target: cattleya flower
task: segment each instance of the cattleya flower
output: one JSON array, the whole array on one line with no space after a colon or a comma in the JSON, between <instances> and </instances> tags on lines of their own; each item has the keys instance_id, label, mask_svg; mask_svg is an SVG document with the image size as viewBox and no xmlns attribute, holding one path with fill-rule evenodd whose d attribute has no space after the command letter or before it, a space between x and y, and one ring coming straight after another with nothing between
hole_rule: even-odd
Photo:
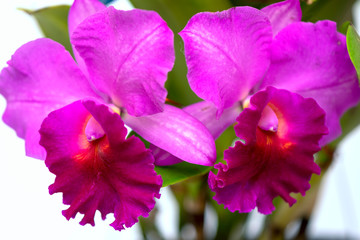
<instances>
[{"instance_id":1,"label":"cattleya flower","mask_svg":"<svg viewBox=\"0 0 360 240\"><path fill-rule=\"evenodd\" d=\"M115 229L120 230L133 225L139 216L147 216L155 204L154 197L159 198L162 181L154 169L154 156L145 147L141 140L134 136L128 137L124 122L132 127L148 141L186 161L207 165L213 165L215 158L215 146L212 136L201 122L185 112L175 107L164 105L167 92L163 85L174 63L173 34L166 24L156 12L142 10L120 11L111 7L107 8L96 0L75 0L69 12L69 30L76 63L62 45L44 37L28 43L17 50L0 75L0 93L7 99L7 107L3 117L4 122L14 129L19 137L24 138L27 156L44 159L49 170L56 175L55 182L49 188L50 193L63 192L63 203L71 206L62 213L67 219L74 218L77 213L85 214L80 224L94 224L94 217L96 210L100 211L103 219L110 213L114 213L115 221L111 224ZM186 146L188 151L178 151L181 146Z\"/></svg>"},{"instance_id":2,"label":"cattleya flower","mask_svg":"<svg viewBox=\"0 0 360 240\"><path fill-rule=\"evenodd\" d=\"M313 154L320 150L320 147L333 140L341 133L339 119L347 109L357 104L360 98L360 93L355 70L347 54L345 37L337 32L335 23L327 20L314 23L301 22L301 12L299 0L288 0L271 5L260 10L249 7L237 7L221 12L212 13L205 12L194 15L180 34L185 44L185 55L188 67L188 77L191 88L200 97L207 101L192 105L184 110L201 120L209 129L215 138L230 125L236 122L235 133L241 139L223 153L226 164L220 163L214 166L219 172L209 174L209 186L216 194L213 198L231 211L248 212L257 207L258 211L265 214L271 213L275 208L272 202L276 196L281 196L290 206L297 201L289 195L292 192L304 194L310 187L309 181L313 173L320 174L320 168L314 163ZM170 164L177 161L175 157L168 157L161 164Z\"/></svg>"}]
</instances>

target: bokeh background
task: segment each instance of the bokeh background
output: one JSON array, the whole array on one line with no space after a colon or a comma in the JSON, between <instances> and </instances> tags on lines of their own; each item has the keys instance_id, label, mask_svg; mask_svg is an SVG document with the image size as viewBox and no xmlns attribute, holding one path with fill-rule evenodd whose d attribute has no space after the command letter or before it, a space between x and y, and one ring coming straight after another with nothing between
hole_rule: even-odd
<instances>
[{"instance_id":1,"label":"bokeh background","mask_svg":"<svg viewBox=\"0 0 360 240\"><path fill-rule=\"evenodd\" d=\"M24 142L16 136L15 132L0 121L0 239L62 239L143 239L138 225L121 232L114 231L108 224L112 222L111 216L104 222L100 220L100 216L96 215L96 227L78 225L81 217L68 221L61 215L61 210L66 209L62 202L61 194L49 195L47 188L53 182L54 177L47 169L43 161L25 157ZM358 127L343 140L335 153L334 161L323 180L320 188L319 195L307 232L309 238L316 239L360 239L360 128ZM21 8L33 10L48 6L63 4L71 5L72 0L6 0L0 2L0 68L5 67L7 62L18 47L27 42L43 36L36 22L33 17L18 9ZM162 192L162 196L157 205L158 214L155 221L160 231L166 239L174 239L178 234L177 226L178 222L177 215L179 211L171 191L165 188ZM247 229L248 237L255 237L264 222L264 216L253 212L247 223ZM206 211L205 228L209 238L213 235L216 228L217 220L214 210L208 207ZM352 10L354 23L358 30L360 26L360 2L356 2ZM114 4L117 9L131 9L132 5L126 0L117 0ZM180 233L184 239L193 239L194 231L190 225L187 231ZM4 112L6 104L5 99L0 95L0 115ZM300 227L295 223L288 231L286 236L291 237L291 230ZM344 7L344 2L337 0L340 8Z\"/></svg>"}]
</instances>

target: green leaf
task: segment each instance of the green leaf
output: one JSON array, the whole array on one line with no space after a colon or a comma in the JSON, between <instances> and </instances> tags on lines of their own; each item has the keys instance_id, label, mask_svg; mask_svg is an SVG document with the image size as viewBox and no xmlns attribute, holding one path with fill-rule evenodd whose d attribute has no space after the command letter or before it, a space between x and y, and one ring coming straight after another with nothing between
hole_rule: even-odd
<instances>
[{"instance_id":1,"label":"green leaf","mask_svg":"<svg viewBox=\"0 0 360 240\"><path fill-rule=\"evenodd\" d=\"M58 42L61 44L72 54L72 49L69 38L67 20L70 7L66 5L59 5L61 6L48 7L33 11L25 9L19 9L24 11L35 18L45 36Z\"/></svg>"},{"instance_id":2,"label":"green leaf","mask_svg":"<svg viewBox=\"0 0 360 240\"><path fill-rule=\"evenodd\" d=\"M350 57L350 58L356 69L358 76L359 80L360 78L360 38L354 27L351 24L348 28L346 37L346 41L348 50Z\"/></svg>"},{"instance_id":3,"label":"green leaf","mask_svg":"<svg viewBox=\"0 0 360 240\"><path fill-rule=\"evenodd\" d=\"M163 180L163 187L177 183L185 180L190 178L191 177L202 175L208 173L212 168L212 166L202 166L194 164L186 163L187 162L182 162L180 163L168 166L157 166L155 167L155 171L159 174L160 174Z\"/></svg>"},{"instance_id":4,"label":"green leaf","mask_svg":"<svg viewBox=\"0 0 360 240\"><path fill-rule=\"evenodd\" d=\"M302 15L302 21L316 22L320 20L326 19L331 20L337 22L338 31L340 30L343 23L347 21L352 21L352 7L356 0L341 0L343 1L335 0L317 0L311 4L307 4L306 1L301 1Z\"/></svg>"}]
</instances>

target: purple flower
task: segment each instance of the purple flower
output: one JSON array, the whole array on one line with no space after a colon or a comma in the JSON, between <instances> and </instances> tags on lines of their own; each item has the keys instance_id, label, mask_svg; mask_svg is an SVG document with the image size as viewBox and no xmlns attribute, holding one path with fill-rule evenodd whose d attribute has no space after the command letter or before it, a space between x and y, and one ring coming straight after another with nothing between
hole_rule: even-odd
<instances>
[{"instance_id":1,"label":"purple flower","mask_svg":"<svg viewBox=\"0 0 360 240\"><path fill-rule=\"evenodd\" d=\"M91 100L84 100L75 102L51 113L44 121L40 129L41 137L40 143L47 151L47 157L45 162L50 171L56 175L55 181L49 188L50 195L62 191L64 204L71 205L68 209L63 211L63 215L68 219L75 217L77 213L85 214L80 224L84 225L88 223L94 226L94 217L96 209L100 211L104 220L108 213L114 213L115 220L111 225L117 230L123 230L124 226L129 227L136 223L139 216L147 217L155 204L154 196L159 198L162 180L154 170L154 159L151 153L138 138L133 136L126 139L127 131L118 113L112 112L106 105L98 104ZM88 140L85 129L93 118L105 135L93 141Z\"/></svg>"},{"instance_id":2,"label":"purple flower","mask_svg":"<svg viewBox=\"0 0 360 240\"><path fill-rule=\"evenodd\" d=\"M162 183L161 179L154 170L154 157L139 139L135 137L126 138L127 132L123 122L131 126L148 141L186 161L211 166L215 160L215 147L213 138L204 125L197 119L177 108L164 104L167 92L164 86L167 76L174 63L173 34L166 24L156 12L142 10L122 11L116 10L112 7L107 8L96 0L76 0L69 11L69 31L76 61L71 56L61 45L49 39L38 39L24 45L17 50L0 75L0 93L7 99L7 107L3 117L4 122L14 129L18 136L25 139L27 155L41 159L46 157L45 162L50 171L56 175L55 182L49 188L50 193L63 192L63 203L71 206L62 213L67 219L75 217L78 212L84 214L81 224L89 223L94 225L94 215L96 210L100 211L104 219L108 213L114 213L115 220L111 225L118 230L132 226L139 216L147 216L154 205L154 197L160 197L159 191ZM179 151L179 148L185 145L189 151Z\"/></svg>"},{"instance_id":3,"label":"purple flower","mask_svg":"<svg viewBox=\"0 0 360 240\"><path fill-rule=\"evenodd\" d=\"M312 98L305 99L299 95L285 90L279 90L270 86L266 90L258 92L250 98L250 106L244 109L237 119L238 123L235 127L235 134L245 142L237 141L234 147L230 148L224 152L224 158L228 164L219 163L214 167L219 169L217 176L210 171L209 178L209 184L211 189L216 192L214 199L228 207L230 211L249 212L257 206L259 212L269 214L275 209L272 203L273 198L280 196L291 205L297 201L288 194L292 192L299 192L304 195L310 187L309 181L313 172L320 175L320 167L314 162L313 154L320 150L319 141L328 131L325 125L325 113ZM269 112L275 114L277 122L276 130L264 130L259 123L268 121L267 108Z\"/></svg>"},{"instance_id":4,"label":"purple flower","mask_svg":"<svg viewBox=\"0 0 360 240\"><path fill-rule=\"evenodd\" d=\"M310 187L309 182L312 173L320 174L320 168L314 163L313 154L319 150L321 146L335 139L341 132L339 120L342 114L349 108L357 104L360 98L360 92L355 71L347 53L344 36L336 31L336 23L327 20L314 23L301 22L301 8L298 0L287 0L259 10L249 7L238 7L215 13L200 13L192 17L184 29L180 34L184 40L189 82L192 89L197 95L207 101L190 106L185 110L202 121L216 137L236 120L235 133L242 140L236 142L235 146L225 151L224 158L227 164L218 163L215 168L219 169L217 174L209 173L209 185L216 194L214 199L232 211L248 212L257 207L260 212L268 214L275 210L272 201L276 196L280 196L291 205L296 201L288 194L295 192L305 193ZM241 106L245 108L240 114Z\"/></svg>"}]
</instances>

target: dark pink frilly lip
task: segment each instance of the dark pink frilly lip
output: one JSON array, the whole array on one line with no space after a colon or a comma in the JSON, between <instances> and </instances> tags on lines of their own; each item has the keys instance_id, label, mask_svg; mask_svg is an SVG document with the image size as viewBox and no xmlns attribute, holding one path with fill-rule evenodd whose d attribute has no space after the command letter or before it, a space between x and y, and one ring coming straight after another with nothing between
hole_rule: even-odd
<instances>
[{"instance_id":1,"label":"dark pink frilly lip","mask_svg":"<svg viewBox=\"0 0 360 240\"><path fill-rule=\"evenodd\" d=\"M40 144L47 150L47 156L45 162L50 171L56 175L55 181L49 188L50 194L62 192L64 204L71 206L62 213L68 219L75 217L77 213L85 214L80 224L89 224L94 225L94 217L96 210L100 211L103 219L110 213L114 213L115 220L111 225L117 230L121 230L136 223L139 216L147 217L155 203L154 197L159 198L162 180L154 170L154 159L151 153L137 137L125 138L127 131L119 115L112 112L106 105L98 104L91 100L84 100L75 102L51 113L44 121L40 131L41 137ZM88 141L85 131L88 122L91 117L95 119L105 132L104 136L92 141Z\"/></svg>"},{"instance_id":2,"label":"dark pink frilly lip","mask_svg":"<svg viewBox=\"0 0 360 240\"><path fill-rule=\"evenodd\" d=\"M257 207L259 212L266 214L271 213L275 208L271 201L276 197L280 196L291 205L297 201L289 195L293 192L304 194L310 187L309 181L313 173L320 174L320 168L314 161L313 154L320 150L319 141L328 131L325 125L325 113L313 99L306 99L297 94L284 90L269 87L252 96L249 107L242 112L237 119L238 123L235 127L236 135L245 142L237 141L234 147L227 149L224 154L227 165L220 163L215 166L218 170L217 174L210 172L209 179L210 188L216 193L214 198L219 204L223 204L231 211L248 212ZM257 126L261 119L263 110L267 106L271 107L278 119L278 126L277 131L266 131Z\"/></svg>"}]
</instances>

